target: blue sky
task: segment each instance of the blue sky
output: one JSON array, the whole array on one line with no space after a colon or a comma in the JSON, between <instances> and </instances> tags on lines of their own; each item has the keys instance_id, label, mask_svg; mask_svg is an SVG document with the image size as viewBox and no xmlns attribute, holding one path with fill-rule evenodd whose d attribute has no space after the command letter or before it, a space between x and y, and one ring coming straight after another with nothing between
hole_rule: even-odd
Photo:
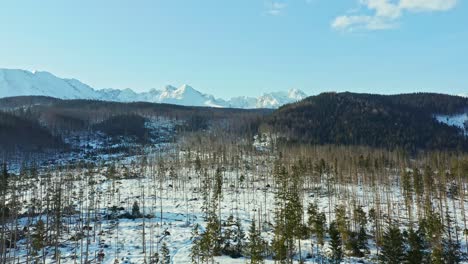
<instances>
[{"instance_id":1,"label":"blue sky","mask_svg":"<svg viewBox=\"0 0 468 264\"><path fill-rule=\"evenodd\" d=\"M244 95L255 96L265 92L299 88L310 94L326 91L345 91L383 93L426 91L459 94L468 92L468 3L463 0L286 0L279 1L255 0L224 1L220 0L135 0L131 1L89 0L72 1L54 0L3 0L0 9L0 67L49 71L61 77L74 77L96 88L131 88L140 92L170 84L177 86L187 83L200 90L221 97Z\"/></svg>"}]
</instances>

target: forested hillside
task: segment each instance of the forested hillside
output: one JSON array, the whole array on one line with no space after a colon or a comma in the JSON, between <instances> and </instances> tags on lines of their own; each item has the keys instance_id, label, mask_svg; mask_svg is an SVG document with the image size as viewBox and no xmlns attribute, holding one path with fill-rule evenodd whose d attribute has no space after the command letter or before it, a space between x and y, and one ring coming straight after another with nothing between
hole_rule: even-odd
<instances>
[{"instance_id":1,"label":"forested hillside","mask_svg":"<svg viewBox=\"0 0 468 264\"><path fill-rule=\"evenodd\" d=\"M466 150L466 141L460 129L440 123L465 110L466 99L436 95L412 95L386 96L326 93L282 108L277 111L204 108L144 103L120 103L80 100L55 100L47 98L20 98L9 102L0 116L3 145L53 147L62 140L68 147L62 153L44 154L45 159L2 156L3 171L0 175L0 257L6 263L207 263L415 263L461 263L468 261L468 198L468 155L454 150ZM283 133L289 145L278 141L277 133ZM434 147L451 151L431 151Z\"/></svg>"},{"instance_id":2,"label":"forested hillside","mask_svg":"<svg viewBox=\"0 0 468 264\"><path fill-rule=\"evenodd\" d=\"M31 106L40 105L50 105L50 104L58 102L60 99L55 98L51 97L41 96L19 96L17 97L12 97L0 98L0 109L11 109L26 108Z\"/></svg>"},{"instance_id":3,"label":"forested hillside","mask_svg":"<svg viewBox=\"0 0 468 264\"><path fill-rule=\"evenodd\" d=\"M1 149L10 149L14 146L21 146L21 149L40 149L37 144L52 147L63 146L63 144L52 144L47 140L39 140L34 137L20 136L26 133L22 126L34 126L33 133L41 133L39 138L45 138L47 134L52 139L70 142L69 138L80 136L83 141L93 137L93 133L101 132L110 137L135 136L139 143L148 143L145 138L149 132L147 127L164 120L173 124L176 132L199 132L209 130L216 130L225 135L232 135L251 140L254 135L265 132L277 134L288 143L359 145L390 149L401 148L412 152L424 149L468 150L467 138L459 129L442 123L434 118L436 114L448 116L468 111L468 98L437 94L409 94L386 96L380 95L345 93L325 93L282 107L276 111L264 109L249 110L224 108L192 107L165 104L108 102L92 100L63 100L47 97L34 96L18 97L0 99L0 109L8 113L9 118L3 118L2 123L16 116L15 127L1 130L4 135L8 134L0 143Z\"/></svg>"},{"instance_id":4,"label":"forested hillside","mask_svg":"<svg viewBox=\"0 0 468 264\"><path fill-rule=\"evenodd\" d=\"M410 151L415 151L419 149L435 149L468 150L468 139L464 137L459 129L440 123L433 116L437 114L454 114L461 113L468 108L468 98L436 94L414 94L387 96L381 95L346 93L324 93L317 96L313 96L297 103L283 106L264 122L263 130L280 134L289 142L317 144L362 145L390 148L403 148Z\"/></svg>"},{"instance_id":5,"label":"forested hillside","mask_svg":"<svg viewBox=\"0 0 468 264\"><path fill-rule=\"evenodd\" d=\"M209 129L222 131L251 138L256 134L262 117L269 114L273 110L261 109L250 110L223 108L197 107L190 107L166 104L144 103L126 103L91 100L62 100L49 97L35 96L25 96L0 99L0 108L2 112L0 134L4 135L0 141L0 154L13 148L20 151L24 150L36 152L42 152L44 146L51 149L62 150L66 147L74 147L79 151L84 150L83 146L96 147L108 144L115 145L115 139L120 139L120 145L130 143L147 144L159 142L163 136L165 141L179 133L203 131ZM151 141L151 137L156 140ZM107 150L113 152L116 150Z\"/></svg>"},{"instance_id":6,"label":"forested hillside","mask_svg":"<svg viewBox=\"0 0 468 264\"><path fill-rule=\"evenodd\" d=\"M16 151L23 151L28 152L55 148L64 146L60 138L54 136L46 129L39 125L39 123L4 112L0 112L0 149L5 152Z\"/></svg>"},{"instance_id":7,"label":"forested hillside","mask_svg":"<svg viewBox=\"0 0 468 264\"><path fill-rule=\"evenodd\" d=\"M195 107L141 102L129 103L112 102L92 100L62 100L45 97L17 97L0 99L0 109L5 109L18 115L22 115L27 111L27 116L33 119L41 120L45 126L58 130L70 130L69 122L77 124L81 121L88 127L101 122L114 116L123 115L134 114L146 117L162 117L177 120L186 121L193 124L194 128L185 126L186 129L201 129L200 124L212 124L222 120L229 129L239 129L251 121L269 114L274 110L266 109L254 109L250 110L227 108ZM250 133L257 132L252 130Z\"/></svg>"},{"instance_id":8,"label":"forested hillside","mask_svg":"<svg viewBox=\"0 0 468 264\"><path fill-rule=\"evenodd\" d=\"M147 140L149 131L145 126L146 119L138 115L132 114L128 115L122 115L114 116L108 119L93 126L94 129L101 131L110 136L131 136L136 137L137 140L141 142Z\"/></svg>"}]
</instances>

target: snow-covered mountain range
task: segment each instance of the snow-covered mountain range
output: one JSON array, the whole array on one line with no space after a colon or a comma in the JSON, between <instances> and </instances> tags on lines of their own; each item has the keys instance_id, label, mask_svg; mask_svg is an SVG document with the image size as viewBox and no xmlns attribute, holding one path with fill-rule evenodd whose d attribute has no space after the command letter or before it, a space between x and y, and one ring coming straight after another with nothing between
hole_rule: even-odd
<instances>
[{"instance_id":1,"label":"snow-covered mountain range","mask_svg":"<svg viewBox=\"0 0 468 264\"><path fill-rule=\"evenodd\" d=\"M109 101L128 102L141 101L145 102L164 103L191 106L227 107L236 108L276 108L282 105L300 100L308 96L305 93L297 89L292 89L287 92L277 92L264 94L258 98L250 97L237 97L227 100L216 98L212 95L205 94L198 91L188 85L183 85L177 88L172 86L167 86L160 90L152 89L146 92L137 93L131 89L96 89L75 79L68 79L60 78L48 72L38 71L29 72L31 71L12 69L0 69L0 97L35 95L49 96L64 99L93 99Z\"/></svg>"}]
</instances>

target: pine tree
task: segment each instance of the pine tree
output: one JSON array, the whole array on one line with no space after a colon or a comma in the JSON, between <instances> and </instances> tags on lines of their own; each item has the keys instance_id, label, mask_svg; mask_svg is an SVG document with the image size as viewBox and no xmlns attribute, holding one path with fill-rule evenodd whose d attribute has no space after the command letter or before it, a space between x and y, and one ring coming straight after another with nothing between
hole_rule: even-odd
<instances>
[{"instance_id":1,"label":"pine tree","mask_svg":"<svg viewBox=\"0 0 468 264\"><path fill-rule=\"evenodd\" d=\"M433 263L442 263L443 255L443 250L442 243L444 227L441 219L440 215L432 210L429 210L426 215L426 218L422 219L419 225L422 230L424 230L430 249L432 249L431 257L430 258Z\"/></svg>"},{"instance_id":2,"label":"pine tree","mask_svg":"<svg viewBox=\"0 0 468 264\"><path fill-rule=\"evenodd\" d=\"M444 259L444 254L443 249L441 246L437 246L432 249L432 250L430 258L430 263L433 264L445 264Z\"/></svg>"},{"instance_id":3,"label":"pine tree","mask_svg":"<svg viewBox=\"0 0 468 264\"><path fill-rule=\"evenodd\" d=\"M315 223L314 222L315 228L315 232L317 237L317 241L322 247L324 244L324 242L326 230L326 218L325 213L321 212L316 216Z\"/></svg>"},{"instance_id":4,"label":"pine tree","mask_svg":"<svg viewBox=\"0 0 468 264\"><path fill-rule=\"evenodd\" d=\"M442 242L443 250L443 255L444 263L449 264L455 264L460 263L461 259L462 261L460 249L460 245L461 244L456 241L449 239L445 238Z\"/></svg>"},{"instance_id":5,"label":"pine tree","mask_svg":"<svg viewBox=\"0 0 468 264\"><path fill-rule=\"evenodd\" d=\"M135 218L140 218L141 216L140 209L139 205L137 201L134 201L132 208L132 217Z\"/></svg>"},{"instance_id":6,"label":"pine tree","mask_svg":"<svg viewBox=\"0 0 468 264\"><path fill-rule=\"evenodd\" d=\"M407 171L406 168L403 168L401 176L402 178L402 184L403 190L406 196L408 197L412 192L411 176L410 172Z\"/></svg>"},{"instance_id":7,"label":"pine tree","mask_svg":"<svg viewBox=\"0 0 468 264\"><path fill-rule=\"evenodd\" d=\"M346 245L348 249L352 251L352 255L358 257L364 257L365 254L368 253L367 236L366 232L364 227L360 227L360 228L359 232L349 232L349 239Z\"/></svg>"},{"instance_id":8,"label":"pine tree","mask_svg":"<svg viewBox=\"0 0 468 264\"><path fill-rule=\"evenodd\" d=\"M241 224L241 222L239 218L237 218L235 222L235 228L233 229L232 236L232 241L234 244L234 251L232 255L230 256L234 257L238 257L242 256L242 252L244 248L244 244L245 234Z\"/></svg>"},{"instance_id":9,"label":"pine tree","mask_svg":"<svg viewBox=\"0 0 468 264\"><path fill-rule=\"evenodd\" d=\"M112 164L108 167L107 172L107 177L108 179L112 179L116 178L117 171L115 167L115 164L114 163L110 163Z\"/></svg>"},{"instance_id":10,"label":"pine tree","mask_svg":"<svg viewBox=\"0 0 468 264\"><path fill-rule=\"evenodd\" d=\"M317 255L318 253L318 247L319 245L323 246L324 244L325 235L326 229L326 217L324 213L318 211L318 207L316 203L310 203L308 209L308 223L309 229L312 234L316 236L317 242Z\"/></svg>"},{"instance_id":11,"label":"pine tree","mask_svg":"<svg viewBox=\"0 0 468 264\"><path fill-rule=\"evenodd\" d=\"M301 202L300 201L298 193L294 191L288 195L288 200L285 207L285 226L284 233L286 237L286 241L288 249L288 254L291 259L294 254L295 250L294 238L297 238L300 245L300 240L304 235L303 233L302 216L303 211ZM298 253L301 259L301 252ZM299 252L300 248L299 246Z\"/></svg>"},{"instance_id":12,"label":"pine tree","mask_svg":"<svg viewBox=\"0 0 468 264\"><path fill-rule=\"evenodd\" d=\"M154 255L150 257L150 259L149 264L158 264L159 262L159 255L157 252L153 254Z\"/></svg>"},{"instance_id":13,"label":"pine tree","mask_svg":"<svg viewBox=\"0 0 468 264\"><path fill-rule=\"evenodd\" d=\"M210 188L210 179L207 172L205 171L202 182L203 185L201 189L203 202L202 205L201 209L203 214L203 218L204 220L208 220L209 215L210 201L210 196L209 192Z\"/></svg>"},{"instance_id":14,"label":"pine tree","mask_svg":"<svg viewBox=\"0 0 468 264\"><path fill-rule=\"evenodd\" d=\"M210 212L207 225L205 231L201 236L199 243L199 249L201 257L202 262L212 260L214 256L220 255L221 251L220 241L221 239L221 234L219 233L220 229L220 224L217 216L214 212Z\"/></svg>"},{"instance_id":15,"label":"pine tree","mask_svg":"<svg viewBox=\"0 0 468 264\"><path fill-rule=\"evenodd\" d=\"M338 205L335 210L336 214L336 227L337 229L340 233L342 240L343 244L346 244L348 241L349 233L348 222L348 218L346 215L346 207L343 205Z\"/></svg>"},{"instance_id":16,"label":"pine tree","mask_svg":"<svg viewBox=\"0 0 468 264\"><path fill-rule=\"evenodd\" d=\"M275 217L274 236L271 245L274 256L273 255L274 260L278 261L283 264L286 260L288 256L288 249L286 243L286 237L284 233L284 211L283 213L281 209L278 209L275 213Z\"/></svg>"},{"instance_id":17,"label":"pine tree","mask_svg":"<svg viewBox=\"0 0 468 264\"><path fill-rule=\"evenodd\" d=\"M250 258L250 263L254 264L263 263L263 260L264 242L260 232L256 226L256 222L254 218L249 229L249 236L248 234L249 239L248 246L247 244L248 255Z\"/></svg>"},{"instance_id":18,"label":"pine tree","mask_svg":"<svg viewBox=\"0 0 468 264\"><path fill-rule=\"evenodd\" d=\"M365 254L369 252L368 243L367 233L366 232L365 227L361 226L359 231L357 241L358 239L358 249L359 249L361 253Z\"/></svg>"},{"instance_id":19,"label":"pine tree","mask_svg":"<svg viewBox=\"0 0 468 264\"><path fill-rule=\"evenodd\" d=\"M342 240L341 235L339 231L336 226L336 222L334 220L332 223L331 221L329 228L330 242L330 246L332 253L332 263L340 263L343 257L342 244Z\"/></svg>"},{"instance_id":20,"label":"pine tree","mask_svg":"<svg viewBox=\"0 0 468 264\"><path fill-rule=\"evenodd\" d=\"M384 233L383 240L381 250L379 257L382 262L392 264L399 264L403 262L405 258L405 247L403 237L398 226L391 224Z\"/></svg>"},{"instance_id":21,"label":"pine tree","mask_svg":"<svg viewBox=\"0 0 468 264\"><path fill-rule=\"evenodd\" d=\"M232 238L233 233L232 226L227 223L225 223L222 225L226 228L223 229L222 236L223 238L222 252L223 255L233 255L233 251Z\"/></svg>"},{"instance_id":22,"label":"pine tree","mask_svg":"<svg viewBox=\"0 0 468 264\"><path fill-rule=\"evenodd\" d=\"M364 211L362 206L359 206L355 208L353 212L353 218L354 226L361 227L366 227L368 220L365 212ZM356 227L355 230L356 232Z\"/></svg>"},{"instance_id":23,"label":"pine tree","mask_svg":"<svg viewBox=\"0 0 468 264\"><path fill-rule=\"evenodd\" d=\"M410 221L412 220L412 213L411 209L412 207L412 203L413 189L411 181L411 176L410 172L407 171L406 166L402 169L401 178L402 186L405 204L406 205Z\"/></svg>"},{"instance_id":24,"label":"pine tree","mask_svg":"<svg viewBox=\"0 0 468 264\"><path fill-rule=\"evenodd\" d=\"M424 190L424 183L423 178L419 170L420 169L415 168L413 171L413 180L414 190L416 194L417 202L419 204L421 204L421 202Z\"/></svg>"},{"instance_id":25,"label":"pine tree","mask_svg":"<svg viewBox=\"0 0 468 264\"><path fill-rule=\"evenodd\" d=\"M369 208L369 219L372 224L374 239L377 245L380 245L381 239L381 235L379 219L378 214L375 208L371 208L370 210Z\"/></svg>"},{"instance_id":26,"label":"pine tree","mask_svg":"<svg viewBox=\"0 0 468 264\"><path fill-rule=\"evenodd\" d=\"M408 249L406 255L406 262L409 264L414 264L425 263L429 260L427 258L426 247L426 242L424 236L424 235L420 229L416 230L416 231L412 228L411 227L408 233Z\"/></svg>"},{"instance_id":27,"label":"pine tree","mask_svg":"<svg viewBox=\"0 0 468 264\"><path fill-rule=\"evenodd\" d=\"M318 205L314 202L315 203L310 203L307 209L308 218L307 222L309 229L309 230L312 235L316 235L316 222L318 214Z\"/></svg>"},{"instance_id":28,"label":"pine tree","mask_svg":"<svg viewBox=\"0 0 468 264\"><path fill-rule=\"evenodd\" d=\"M192 247L191 248L190 255L192 264L195 264L199 262L200 256L200 247L199 242L200 244L199 225L197 224L196 223L193 227L191 234Z\"/></svg>"},{"instance_id":29,"label":"pine tree","mask_svg":"<svg viewBox=\"0 0 468 264\"><path fill-rule=\"evenodd\" d=\"M362 206L358 206L360 207L355 208L353 212L353 216L354 230L356 231L349 231L349 239L346 245L349 250L352 250L354 256L362 257L368 252L367 237L366 228L367 222L367 218L366 214L362 208ZM355 230L358 229L358 231Z\"/></svg>"},{"instance_id":30,"label":"pine tree","mask_svg":"<svg viewBox=\"0 0 468 264\"><path fill-rule=\"evenodd\" d=\"M46 236L45 229L45 224L43 220L41 219L39 219L36 224L35 227L35 231L33 235L32 236L32 244L33 254L36 255L37 255L40 250L45 246L45 234Z\"/></svg>"},{"instance_id":31,"label":"pine tree","mask_svg":"<svg viewBox=\"0 0 468 264\"><path fill-rule=\"evenodd\" d=\"M222 197L222 191L223 179L223 175L220 167L216 169L215 178L215 184L213 192L213 197L218 200L219 204Z\"/></svg>"},{"instance_id":32,"label":"pine tree","mask_svg":"<svg viewBox=\"0 0 468 264\"><path fill-rule=\"evenodd\" d=\"M170 250L165 242L163 242L161 249L162 260L162 264L170 264L171 262Z\"/></svg>"},{"instance_id":33,"label":"pine tree","mask_svg":"<svg viewBox=\"0 0 468 264\"><path fill-rule=\"evenodd\" d=\"M197 154L195 161L195 171L198 173L202 172L201 171L201 161L199 156Z\"/></svg>"},{"instance_id":34,"label":"pine tree","mask_svg":"<svg viewBox=\"0 0 468 264\"><path fill-rule=\"evenodd\" d=\"M9 176L7 168L7 164L8 163L4 162L2 168L2 172L0 182L0 194L3 195L5 194L8 186L8 178Z\"/></svg>"},{"instance_id":35,"label":"pine tree","mask_svg":"<svg viewBox=\"0 0 468 264\"><path fill-rule=\"evenodd\" d=\"M442 241L442 245L444 254L444 259L445 263L450 264L460 263L461 259L460 244L456 235L456 231L453 225L454 220L451 217L447 210L446 215L446 220L445 237Z\"/></svg>"}]
</instances>

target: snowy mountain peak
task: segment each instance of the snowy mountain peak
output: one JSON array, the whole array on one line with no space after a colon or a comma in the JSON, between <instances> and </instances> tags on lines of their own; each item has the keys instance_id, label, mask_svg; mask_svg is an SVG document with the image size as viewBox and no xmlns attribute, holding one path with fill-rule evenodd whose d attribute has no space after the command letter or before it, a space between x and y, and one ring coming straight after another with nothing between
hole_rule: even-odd
<instances>
[{"instance_id":1,"label":"snowy mountain peak","mask_svg":"<svg viewBox=\"0 0 468 264\"><path fill-rule=\"evenodd\" d=\"M190 85L184 84L178 88L175 92L175 93L179 95L186 94L200 94L200 92L196 90L192 87Z\"/></svg>"},{"instance_id":2,"label":"snowy mountain peak","mask_svg":"<svg viewBox=\"0 0 468 264\"><path fill-rule=\"evenodd\" d=\"M0 97L16 96L35 95L49 96L66 99L83 98L97 98L98 94L94 89L76 80L70 79L61 79L48 72L42 71L29 72L31 71L12 69L0 69Z\"/></svg>"},{"instance_id":3,"label":"snowy mountain peak","mask_svg":"<svg viewBox=\"0 0 468 264\"><path fill-rule=\"evenodd\" d=\"M289 89L288 94L288 98L292 99L301 100L307 97L307 96L302 90L298 89Z\"/></svg>"},{"instance_id":4,"label":"snowy mountain peak","mask_svg":"<svg viewBox=\"0 0 468 264\"><path fill-rule=\"evenodd\" d=\"M184 90L190 90L188 91L192 90L196 90L194 88L187 84L184 84L182 85L178 88L182 90L186 91Z\"/></svg>"},{"instance_id":5,"label":"snowy mountain peak","mask_svg":"<svg viewBox=\"0 0 468 264\"><path fill-rule=\"evenodd\" d=\"M150 94L158 94L162 91L160 91L155 88L151 88L148 92Z\"/></svg>"},{"instance_id":6,"label":"snowy mountain peak","mask_svg":"<svg viewBox=\"0 0 468 264\"><path fill-rule=\"evenodd\" d=\"M264 94L258 98L256 106L258 107L256 108L277 108L283 105L301 100L307 97L307 95L302 91L298 89L291 89L287 92L276 92L268 93Z\"/></svg>"},{"instance_id":7,"label":"snowy mountain peak","mask_svg":"<svg viewBox=\"0 0 468 264\"><path fill-rule=\"evenodd\" d=\"M297 89L291 89L287 92L277 92L265 94L257 98L241 96L226 100L216 98L212 95L204 94L187 84L185 84L177 88L168 84L162 90L152 89L146 92L136 92L132 89L128 88L122 90L109 88L103 89L95 89L75 79L66 79L60 78L49 72L43 71L31 71L16 69L0 69L0 97L36 95L49 96L64 99L88 99L109 101L128 102L142 101L146 102L163 103L193 106L226 107L237 108L276 108L284 104L293 102L302 99L306 97L305 93Z\"/></svg>"},{"instance_id":8,"label":"snowy mountain peak","mask_svg":"<svg viewBox=\"0 0 468 264\"><path fill-rule=\"evenodd\" d=\"M166 85L163 89L163 91L168 91L172 92L176 90L177 90L177 88L171 85ZM156 90L154 87L152 90Z\"/></svg>"},{"instance_id":9,"label":"snowy mountain peak","mask_svg":"<svg viewBox=\"0 0 468 264\"><path fill-rule=\"evenodd\" d=\"M37 75L46 77L51 78L57 78L56 76L51 73L47 71L40 71L34 70L33 75Z\"/></svg>"}]
</instances>

